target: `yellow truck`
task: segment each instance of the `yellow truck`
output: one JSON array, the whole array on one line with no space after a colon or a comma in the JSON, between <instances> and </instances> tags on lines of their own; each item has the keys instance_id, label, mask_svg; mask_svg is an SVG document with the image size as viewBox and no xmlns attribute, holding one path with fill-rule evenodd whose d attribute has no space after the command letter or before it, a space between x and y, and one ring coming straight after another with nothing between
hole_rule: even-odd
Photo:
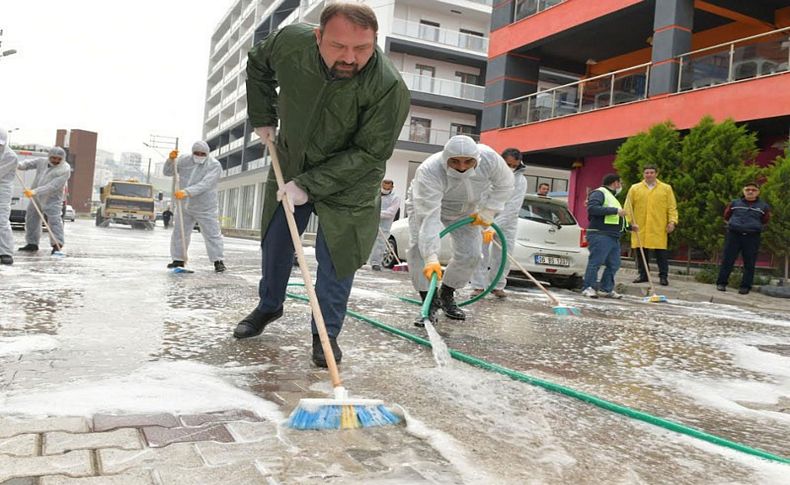
<instances>
[{"instance_id":1,"label":"yellow truck","mask_svg":"<svg viewBox=\"0 0 790 485\"><path fill-rule=\"evenodd\" d=\"M107 227L111 223L129 225L133 228L153 229L155 225L155 202L152 184L140 183L134 180L118 181L113 180L101 189L100 198L101 204L96 209L96 226Z\"/></svg>"}]
</instances>

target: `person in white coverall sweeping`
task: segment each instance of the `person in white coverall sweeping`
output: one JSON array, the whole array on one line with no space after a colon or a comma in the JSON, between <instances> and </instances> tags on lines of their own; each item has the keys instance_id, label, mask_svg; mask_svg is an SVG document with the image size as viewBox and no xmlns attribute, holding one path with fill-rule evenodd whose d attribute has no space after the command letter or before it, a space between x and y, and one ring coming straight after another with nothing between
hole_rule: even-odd
<instances>
[{"instance_id":1,"label":"person in white coverall sweeping","mask_svg":"<svg viewBox=\"0 0 790 485\"><path fill-rule=\"evenodd\" d=\"M514 188L503 210L495 216L494 222L504 233L508 251L511 255L515 244L519 215L527 188L527 181L524 176L525 166L522 161L522 154L517 148L508 148L502 152L502 157L514 174ZM496 276L502 256L500 247L493 244L484 243L482 250L482 259L472 278L473 296L480 294L490 285ZM495 287L492 291L493 295L499 298L506 298L505 288L508 264L505 265L506 271L496 283ZM481 144L481 157L499 157L494 151ZM486 235L501 244L496 233Z\"/></svg>"},{"instance_id":2,"label":"person in white coverall sweeping","mask_svg":"<svg viewBox=\"0 0 790 485\"><path fill-rule=\"evenodd\" d=\"M189 248L192 230L196 222L198 223L205 243L208 256L216 272L222 272L226 270L223 260L224 245L219 222L217 188L222 169L221 164L215 159L209 156L210 149L206 141L198 141L193 144L191 154L179 156L176 150L172 151L163 168L163 175L170 176L175 175L174 162L178 173L179 188L173 195L182 208L175 211L174 230L171 236L170 251L173 261L167 265L168 268L183 267L186 256L183 252ZM182 241L182 228L184 232Z\"/></svg>"},{"instance_id":3,"label":"person in white coverall sweeping","mask_svg":"<svg viewBox=\"0 0 790 485\"><path fill-rule=\"evenodd\" d=\"M65 245L64 229L62 213L64 190L71 173L71 166L65 161L66 153L64 149L56 146L49 150L48 156L24 161L18 164L17 168L22 171L36 168L37 172L31 188L27 188L24 192L24 196L32 200L27 204L25 222L26 244L18 250L34 252L39 250L42 223L40 215L34 206L34 201L45 216L51 231L49 236L53 254Z\"/></svg>"},{"instance_id":4,"label":"person in white coverall sweeping","mask_svg":"<svg viewBox=\"0 0 790 485\"><path fill-rule=\"evenodd\" d=\"M371 253L369 257L369 262L373 271L381 271L381 264L382 258L386 249L386 241L389 236L392 224L401 204L401 198L393 193L394 183L391 179L384 179L381 184L381 206L379 232Z\"/></svg>"},{"instance_id":5,"label":"person in white coverall sweeping","mask_svg":"<svg viewBox=\"0 0 790 485\"><path fill-rule=\"evenodd\" d=\"M15 179L15 173L18 162L18 158L14 151L8 145L8 135L5 129L0 128L0 264L9 265L13 265L13 236L9 218L13 188Z\"/></svg>"},{"instance_id":6,"label":"person in white coverall sweeping","mask_svg":"<svg viewBox=\"0 0 790 485\"><path fill-rule=\"evenodd\" d=\"M407 195L406 204L410 234L410 245L408 257L413 285L425 301L431 277L435 272L442 283L437 297L433 300L429 317L432 322L436 321L436 311L440 306L447 317L456 320L465 320L465 314L455 302L454 292L466 285L481 260L481 227L490 227L496 213L501 211L512 192L514 183L513 172L501 157L481 157L480 148L491 149L464 135L451 137L443 151L430 156L418 168ZM439 262L440 232L446 227L459 220L471 216L475 218L474 222L449 233L453 243L453 254L442 279L442 269ZM414 323L420 327L424 322L421 316Z\"/></svg>"}]
</instances>

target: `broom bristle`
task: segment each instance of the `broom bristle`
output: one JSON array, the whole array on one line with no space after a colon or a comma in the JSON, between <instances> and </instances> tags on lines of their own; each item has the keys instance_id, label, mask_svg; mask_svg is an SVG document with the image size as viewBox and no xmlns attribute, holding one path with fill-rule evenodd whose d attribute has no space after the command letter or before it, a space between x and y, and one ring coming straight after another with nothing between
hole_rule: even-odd
<instances>
[{"instance_id":1,"label":"broom bristle","mask_svg":"<svg viewBox=\"0 0 790 485\"><path fill-rule=\"evenodd\" d=\"M294 410L289 418L288 426L295 429L305 430L338 429L348 429L365 428L379 426L394 425L400 423L400 418L382 404L364 405L343 404L339 403L333 404L314 405L307 400L302 401L307 401L304 405L300 400L300 405Z\"/></svg>"},{"instance_id":2,"label":"broom bristle","mask_svg":"<svg viewBox=\"0 0 790 485\"><path fill-rule=\"evenodd\" d=\"M668 301L666 297L662 295L658 295L654 294L653 295L643 298L644 303L645 302L658 303L666 302Z\"/></svg>"},{"instance_id":3,"label":"broom bristle","mask_svg":"<svg viewBox=\"0 0 790 485\"><path fill-rule=\"evenodd\" d=\"M556 315L565 316L571 316L569 315L577 316L581 316L581 312L578 308L565 306L553 306L553 310Z\"/></svg>"}]
</instances>

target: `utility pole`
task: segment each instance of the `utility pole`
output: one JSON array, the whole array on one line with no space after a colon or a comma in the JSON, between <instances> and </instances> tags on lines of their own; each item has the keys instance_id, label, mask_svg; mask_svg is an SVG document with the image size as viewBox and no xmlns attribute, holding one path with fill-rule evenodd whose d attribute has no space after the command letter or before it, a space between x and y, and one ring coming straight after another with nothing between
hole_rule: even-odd
<instances>
[{"instance_id":1,"label":"utility pole","mask_svg":"<svg viewBox=\"0 0 790 485\"><path fill-rule=\"evenodd\" d=\"M179 142L179 138L152 134L150 135L148 143L143 142L144 145L155 150L161 154L160 150L178 150ZM171 193L175 191L175 180L173 179L171 186ZM150 157L149 159L148 177L149 177L148 183L150 183Z\"/></svg>"}]
</instances>

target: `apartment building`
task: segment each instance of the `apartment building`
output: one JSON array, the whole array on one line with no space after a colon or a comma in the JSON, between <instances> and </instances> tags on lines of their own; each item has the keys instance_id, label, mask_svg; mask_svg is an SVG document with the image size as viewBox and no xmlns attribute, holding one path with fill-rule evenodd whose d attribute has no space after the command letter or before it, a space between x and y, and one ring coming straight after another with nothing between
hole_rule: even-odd
<instances>
[{"instance_id":1,"label":"apartment building","mask_svg":"<svg viewBox=\"0 0 790 485\"><path fill-rule=\"evenodd\" d=\"M417 167L427 156L440 150L446 141L455 134L467 134L478 140L481 128L487 71L488 32L491 21L492 0L367 0L368 4L376 11L380 26L378 40L379 46L398 68L411 91L412 101L411 110L397 142L395 152L387 164L387 177L393 179L398 193L404 195ZM241 0L235 2L218 26L211 41L211 58L207 83L204 134L212 149L212 153L222 164L224 171L220 184L220 210L224 229L255 230L259 228L260 204L270 163L246 118L245 75L247 51L273 31L295 22L317 24L326 0ZM546 168L531 175L533 190L538 181L556 182L556 190L567 190L568 171Z\"/></svg>"},{"instance_id":2,"label":"apartment building","mask_svg":"<svg viewBox=\"0 0 790 485\"><path fill-rule=\"evenodd\" d=\"M528 163L571 170L569 204L577 216L586 222L583 202L589 189L597 187L603 174L612 170L615 151L626 138L669 119L681 130L692 128L704 115L743 122L759 134L762 161L771 160L781 152L790 124L790 0L503 0L493 6L482 140L496 149L514 145L525 153ZM544 83L543 74L550 70L575 79L560 83Z\"/></svg>"}]
</instances>

